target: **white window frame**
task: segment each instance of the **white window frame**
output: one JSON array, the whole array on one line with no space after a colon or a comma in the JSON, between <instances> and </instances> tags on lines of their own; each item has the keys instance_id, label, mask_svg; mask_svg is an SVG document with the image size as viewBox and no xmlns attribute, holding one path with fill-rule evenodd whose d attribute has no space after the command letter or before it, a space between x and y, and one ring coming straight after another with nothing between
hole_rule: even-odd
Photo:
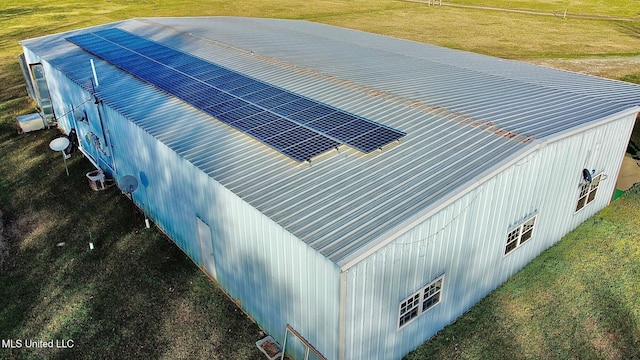
<instances>
[{"instance_id":1,"label":"white window frame","mask_svg":"<svg viewBox=\"0 0 640 360\"><path fill-rule=\"evenodd\" d=\"M423 314L442 302L442 293L444 285L444 275L441 275L421 288L402 300L399 305L397 321L398 329L399 330L405 327Z\"/></svg>"},{"instance_id":2,"label":"white window frame","mask_svg":"<svg viewBox=\"0 0 640 360\"><path fill-rule=\"evenodd\" d=\"M532 239L533 237L538 215L536 214L529 217L523 221L517 226L511 229L507 233L506 242L503 248L503 256L506 256L512 253L519 248L526 242Z\"/></svg>"},{"instance_id":3,"label":"white window frame","mask_svg":"<svg viewBox=\"0 0 640 360\"><path fill-rule=\"evenodd\" d=\"M592 182L582 182L579 187L578 199L576 203L575 213L577 213L586 207L594 201L596 197L600 182L603 180L603 173L601 172L592 177Z\"/></svg>"}]
</instances>

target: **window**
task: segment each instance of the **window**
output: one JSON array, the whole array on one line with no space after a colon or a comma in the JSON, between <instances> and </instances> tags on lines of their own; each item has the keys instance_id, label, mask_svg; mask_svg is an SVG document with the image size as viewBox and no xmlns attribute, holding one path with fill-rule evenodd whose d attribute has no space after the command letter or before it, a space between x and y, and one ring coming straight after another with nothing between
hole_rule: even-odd
<instances>
[{"instance_id":1,"label":"window","mask_svg":"<svg viewBox=\"0 0 640 360\"><path fill-rule=\"evenodd\" d=\"M515 228L511 230L507 233L507 237L504 255L508 254L517 248L530 239L531 239L537 216L533 216L522 223Z\"/></svg>"},{"instance_id":2,"label":"window","mask_svg":"<svg viewBox=\"0 0 640 360\"><path fill-rule=\"evenodd\" d=\"M426 285L405 299L400 303L398 328L401 328L413 320L436 305L440 302L444 276L440 276L439 278Z\"/></svg>"},{"instance_id":3,"label":"window","mask_svg":"<svg viewBox=\"0 0 640 360\"><path fill-rule=\"evenodd\" d=\"M408 323L411 320L419 315L420 297L421 293L415 293L407 299L402 302L401 301L400 310L399 326L401 327Z\"/></svg>"},{"instance_id":4,"label":"window","mask_svg":"<svg viewBox=\"0 0 640 360\"><path fill-rule=\"evenodd\" d=\"M580 187L580 192L579 197L575 211L577 212L590 203L595 199L598 188L598 186L602 176L602 174L598 174L593 178L591 182L584 182Z\"/></svg>"}]
</instances>

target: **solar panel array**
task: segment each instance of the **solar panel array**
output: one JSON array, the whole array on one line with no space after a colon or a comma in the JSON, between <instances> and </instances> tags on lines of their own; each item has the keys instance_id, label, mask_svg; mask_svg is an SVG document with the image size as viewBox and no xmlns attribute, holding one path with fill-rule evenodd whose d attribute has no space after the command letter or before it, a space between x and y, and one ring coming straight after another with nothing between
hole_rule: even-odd
<instances>
[{"instance_id":1,"label":"solar panel array","mask_svg":"<svg viewBox=\"0 0 640 360\"><path fill-rule=\"evenodd\" d=\"M142 80L151 84L184 101L227 124L255 138L297 161L305 161L345 143L363 152L368 153L403 137L404 133L364 118L291 92L182 52L118 29L114 28L70 37L67 40Z\"/></svg>"}]
</instances>

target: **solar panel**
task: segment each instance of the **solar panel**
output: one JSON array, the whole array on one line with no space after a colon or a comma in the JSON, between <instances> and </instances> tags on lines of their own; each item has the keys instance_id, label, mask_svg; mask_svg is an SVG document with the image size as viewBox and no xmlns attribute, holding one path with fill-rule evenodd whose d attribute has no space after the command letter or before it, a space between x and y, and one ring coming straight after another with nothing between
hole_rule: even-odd
<instances>
[{"instance_id":1,"label":"solar panel","mask_svg":"<svg viewBox=\"0 0 640 360\"><path fill-rule=\"evenodd\" d=\"M243 107L234 107L230 110L226 112L220 114L217 116L226 123L230 124L234 122L250 116L257 113L262 111L262 109L250 104ZM223 104L228 104L232 102L230 102Z\"/></svg>"},{"instance_id":2,"label":"solar panel","mask_svg":"<svg viewBox=\"0 0 640 360\"><path fill-rule=\"evenodd\" d=\"M349 122L339 118L335 117L331 117L327 116L313 120L313 121L308 123L309 126L319 131L324 133L341 126L349 126Z\"/></svg>"},{"instance_id":3,"label":"solar panel","mask_svg":"<svg viewBox=\"0 0 640 360\"><path fill-rule=\"evenodd\" d=\"M273 109L277 107L282 106L288 103L298 100L300 97L296 95L287 92L281 89L280 93L275 96L255 102L259 104L267 109Z\"/></svg>"},{"instance_id":4,"label":"solar panel","mask_svg":"<svg viewBox=\"0 0 640 360\"><path fill-rule=\"evenodd\" d=\"M328 106L322 105L316 105L290 115L290 117L296 121L303 123L308 124L314 121L327 117L334 118L333 114L337 112L335 109Z\"/></svg>"},{"instance_id":5,"label":"solar panel","mask_svg":"<svg viewBox=\"0 0 640 360\"><path fill-rule=\"evenodd\" d=\"M350 146L360 149L367 153L376 150L377 148L375 144L382 143L388 143L396 140L397 135L395 131L384 127L381 127L374 130L376 131L370 131L366 133L354 138L349 141Z\"/></svg>"},{"instance_id":6,"label":"solar panel","mask_svg":"<svg viewBox=\"0 0 640 360\"><path fill-rule=\"evenodd\" d=\"M333 140L323 136L315 136L281 150L280 151L289 156L294 156L289 154L293 154L302 158L313 157L315 153L321 154L325 152L334 148L334 144ZM279 139L275 138L268 139L274 143Z\"/></svg>"},{"instance_id":7,"label":"solar panel","mask_svg":"<svg viewBox=\"0 0 640 360\"><path fill-rule=\"evenodd\" d=\"M302 110L307 109L316 105L317 103L311 100L303 98L299 98L294 101L288 102L284 104L273 109L274 112L280 114L284 116L288 116L292 114L296 113Z\"/></svg>"},{"instance_id":8,"label":"solar panel","mask_svg":"<svg viewBox=\"0 0 640 360\"><path fill-rule=\"evenodd\" d=\"M288 121L284 119L277 119L273 121L263 124L260 126L247 130L247 132L257 137L267 139L271 138L284 132L302 127L292 122ZM318 134L310 132L305 137L312 137ZM280 146L286 145L285 143Z\"/></svg>"},{"instance_id":9,"label":"solar panel","mask_svg":"<svg viewBox=\"0 0 640 360\"><path fill-rule=\"evenodd\" d=\"M233 98L232 100L225 102L217 104L206 109L211 111L215 115L213 116L219 115L248 105L250 104L242 100L237 98ZM263 110L258 108L258 112ZM252 114L247 114L250 115Z\"/></svg>"},{"instance_id":10,"label":"solar panel","mask_svg":"<svg viewBox=\"0 0 640 360\"><path fill-rule=\"evenodd\" d=\"M155 86L274 148L284 154L298 161L306 161L343 143L367 153L379 148L404 136L403 132L390 128L364 118L296 94L242 74L116 28L66 38L71 42L140 79Z\"/></svg>"},{"instance_id":11,"label":"solar panel","mask_svg":"<svg viewBox=\"0 0 640 360\"><path fill-rule=\"evenodd\" d=\"M267 87L247 95L246 95L242 97L248 101L255 102L256 102L268 99L269 98L279 95L282 91L282 90L269 86Z\"/></svg>"},{"instance_id":12,"label":"solar panel","mask_svg":"<svg viewBox=\"0 0 640 360\"><path fill-rule=\"evenodd\" d=\"M256 93L262 90L269 88L269 86L265 84L261 83L255 83L253 84L248 84L239 88L234 89L230 91L230 93L243 98L248 101L252 101L247 98L250 94Z\"/></svg>"},{"instance_id":13,"label":"solar panel","mask_svg":"<svg viewBox=\"0 0 640 360\"><path fill-rule=\"evenodd\" d=\"M240 120L231 123L232 126L244 132L250 129L258 127L267 123L277 120L282 118L267 111L262 112L258 113Z\"/></svg>"},{"instance_id":14,"label":"solar panel","mask_svg":"<svg viewBox=\"0 0 640 360\"><path fill-rule=\"evenodd\" d=\"M268 144L286 154L289 156L295 157L306 158L315 153L321 154L335 147L335 142L332 140L301 126L297 126L290 130L270 137L264 140Z\"/></svg>"}]
</instances>

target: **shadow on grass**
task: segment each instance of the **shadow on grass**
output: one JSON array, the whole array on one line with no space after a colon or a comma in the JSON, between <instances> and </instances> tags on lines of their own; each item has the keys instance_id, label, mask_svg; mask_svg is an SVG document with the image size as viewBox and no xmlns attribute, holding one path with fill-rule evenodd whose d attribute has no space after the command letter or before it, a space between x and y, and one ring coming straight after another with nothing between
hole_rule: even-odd
<instances>
[{"instance_id":1,"label":"shadow on grass","mask_svg":"<svg viewBox=\"0 0 640 360\"><path fill-rule=\"evenodd\" d=\"M600 315L599 320L601 324L605 328L612 345L621 358L626 359L640 359L640 328L637 317L604 283L603 286L594 289L592 293L592 298L594 303L600 310Z\"/></svg>"},{"instance_id":2,"label":"shadow on grass","mask_svg":"<svg viewBox=\"0 0 640 360\"><path fill-rule=\"evenodd\" d=\"M637 117L627 149L627 153L631 154L633 158L637 160L640 159L640 121ZM635 80L637 80L636 82L640 84L640 74L639 74Z\"/></svg>"},{"instance_id":3,"label":"shadow on grass","mask_svg":"<svg viewBox=\"0 0 640 360\"><path fill-rule=\"evenodd\" d=\"M3 91L0 92L0 106L8 103L13 100L19 101L27 96L26 89L18 61L18 55L16 55L11 63L0 65L0 83L3 84ZM5 111L4 106L2 106L2 110ZM23 109L20 107L16 107L16 109ZM1 116L6 114L2 114Z\"/></svg>"},{"instance_id":4,"label":"shadow on grass","mask_svg":"<svg viewBox=\"0 0 640 360\"><path fill-rule=\"evenodd\" d=\"M97 359L161 357L176 353L180 357L211 358L228 358L228 354L244 354L244 359L261 356L255 345L259 330L173 243L155 229L143 229L141 216L135 218L132 204L115 187L102 192L94 192L89 189L85 175L94 168L76 152L68 162L71 177L66 176L60 155L48 149L48 142L60 134L55 130L47 130L20 137L2 137L0 172L3 191L0 202L12 229L10 256L0 274L0 338L19 340L73 340L73 348L42 348L0 349L0 358ZM95 250L89 250L88 242L94 242Z\"/></svg>"}]
</instances>

